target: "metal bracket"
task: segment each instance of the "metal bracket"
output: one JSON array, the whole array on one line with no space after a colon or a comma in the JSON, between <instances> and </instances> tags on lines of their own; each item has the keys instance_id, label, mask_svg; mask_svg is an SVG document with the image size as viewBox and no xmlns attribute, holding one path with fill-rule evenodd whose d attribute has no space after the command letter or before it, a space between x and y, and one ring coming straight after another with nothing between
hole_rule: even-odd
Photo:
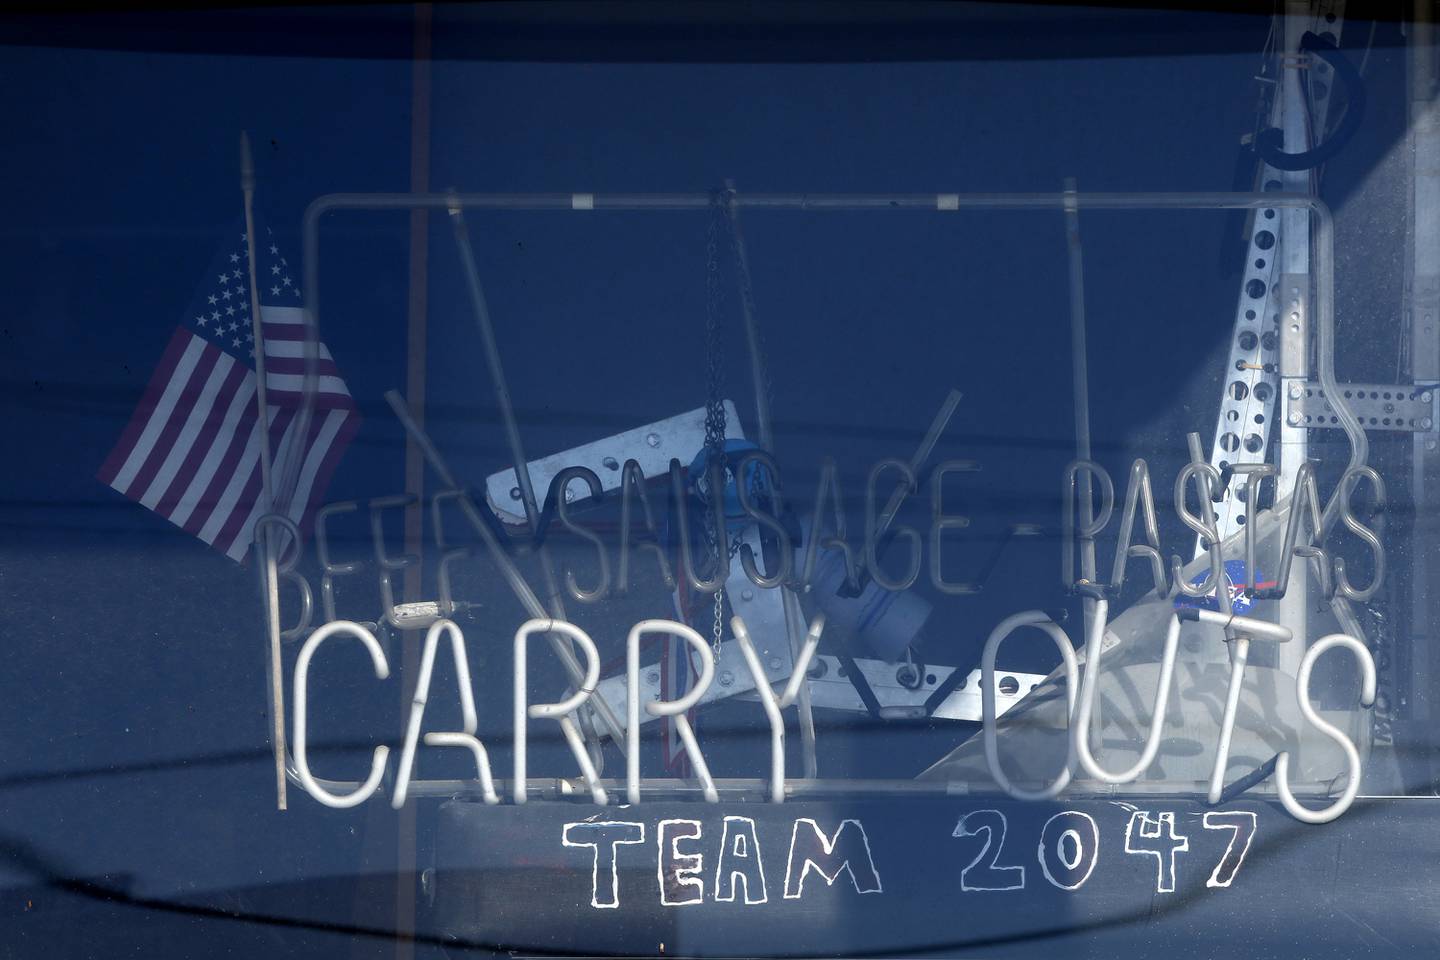
<instances>
[{"instance_id":1,"label":"metal bracket","mask_svg":"<svg viewBox=\"0 0 1440 960\"><path fill-rule=\"evenodd\" d=\"M1437 421L1436 392L1433 388L1388 384L1341 384L1342 395L1365 429L1410 432L1433 432ZM1300 383L1293 384L1287 397L1287 422L1293 426L1302 426L1313 429L1339 428L1339 421L1319 382L1306 382L1301 393Z\"/></svg>"},{"instance_id":2,"label":"metal bracket","mask_svg":"<svg viewBox=\"0 0 1440 960\"><path fill-rule=\"evenodd\" d=\"M936 665L928 666L919 686L907 686L900 677L907 664L868 659L855 660L883 709L899 711L914 710L917 717L923 717L925 700L958 668ZM868 711L836 656L816 655L810 666L809 682L813 706L863 714ZM700 706L730 697L746 700L759 698L736 642L723 642L714 681L700 700ZM933 713L935 718L978 722L982 720L980 669L966 671L965 679ZM1046 679L1046 675L996 670L997 715L1002 715ZM603 679L597 687L621 714L626 710L626 678L622 675ZM642 670L640 681L641 698L650 702L661 697L661 667L656 663ZM788 677L788 660L772 657L762 659L771 682L784 682ZM642 710L641 724L655 719Z\"/></svg>"},{"instance_id":3,"label":"metal bracket","mask_svg":"<svg viewBox=\"0 0 1440 960\"><path fill-rule=\"evenodd\" d=\"M604 493L618 489L622 476L621 468L628 459L635 459L647 479L655 479L668 471L671 458L678 458L686 465L704 447L704 407L529 462L528 469L535 489L543 494L560 471L571 466L586 466L599 477ZM489 475L486 481L486 500L501 521L514 525L526 523L517 478L514 467ZM745 439L733 402L727 399L725 404L728 439ZM566 490L567 502L577 503L590 496L589 487L577 478Z\"/></svg>"},{"instance_id":4,"label":"metal bracket","mask_svg":"<svg viewBox=\"0 0 1440 960\"><path fill-rule=\"evenodd\" d=\"M1252 222L1217 423L1210 455L1211 466L1265 459L1279 405L1280 376L1309 376L1305 369L1282 371L1282 355L1305 358L1310 316L1308 275L1288 281L1279 268L1283 234L1280 223L1287 218L1284 211L1266 209L1257 211ZM1314 66L1319 82L1309 85L1309 124L1324 129L1334 85L1330 67L1318 57ZM1307 28L1340 41L1345 6L1333 0L1312 4ZM1216 525L1222 540L1239 530L1246 506L1232 497L1216 505ZM1297 188L1288 182L1308 174L1288 174L1260 162L1260 182L1266 191ZM1270 124L1284 128L1286 121L1283 90L1277 85L1269 116ZM1281 66L1309 67L1309 56L1289 62L1290 54L1281 54ZM1204 553L1197 539L1196 556ZM1288 335L1290 349L1281 351ZM1292 321L1290 313L1301 313ZM1300 288L1290 295L1289 287Z\"/></svg>"},{"instance_id":5,"label":"metal bracket","mask_svg":"<svg viewBox=\"0 0 1440 960\"><path fill-rule=\"evenodd\" d=\"M908 665L861 658L853 662L865 677L884 711L913 711L917 718L925 716L924 707L927 697L959 668L936 665L927 666L918 686L907 686L901 675ZM810 668L810 687L813 706L862 713L868 712L859 695L844 673L839 658L817 654ZM934 718L978 722L982 721L981 670L974 669L966 672L965 679L932 713ZM1045 675L997 670L995 678L997 716L1002 715L1046 679Z\"/></svg>"}]
</instances>

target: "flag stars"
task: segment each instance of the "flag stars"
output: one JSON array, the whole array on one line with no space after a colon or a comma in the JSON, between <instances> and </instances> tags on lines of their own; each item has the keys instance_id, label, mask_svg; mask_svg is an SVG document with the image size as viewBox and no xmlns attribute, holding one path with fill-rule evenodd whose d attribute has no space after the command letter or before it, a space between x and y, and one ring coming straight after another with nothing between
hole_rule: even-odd
<instances>
[{"instance_id":1,"label":"flag stars","mask_svg":"<svg viewBox=\"0 0 1440 960\"><path fill-rule=\"evenodd\" d=\"M220 314L218 310L212 312L210 316L212 320L219 320Z\"/></svg>"},{"instance_id":2,"label":"flag stars","mask_svg":"<svg viewBox=\"0 0 1440 960\"><path fill-rule=\"evenodd\" d=\"M273 275L278 275L280 272L280 267L277 265L272 265L271 270Z\"/></svg>"},{"instance_id":3,"label":"flag stars","mask_svg":"<svg viewBox=\"0 0 1440 960\"><path fill-rule=\"evenodd\" d=\"M235 279L239 279L241 276L241 272L238 268L232 271L231 276Z\"/></svg>"},{"instance_id":4,"label":"flag stars","mask_svg":"<svg viewBox=\"0 0 1440 960\"><path fill-rule=\"evenodd\" d=\"M238 254L232 252L229 256L230 262L234 263L238 262L240 258Z\"/></svg>"},{"instance_id":5,"label":"flag stars","mask_svg":"<svg viewBox=\"0 0 1440 960\"><path fill-rule=\"evenodd\" d=\"M234 347L238 347L241 345L241 341L237 338L232 340L232 344Z\"/></svg>"},{"instance_id":6,"label":"flag stars","mask_svg":"<svg viewBox=\"0 0 1440 960\"><path fill-rule=\"evenodd\" d=\"M292 283L291 277L287 276L282 277L282 282L285 287L290 287Z\"/></svg>"},{"instance_id":7,"label":"flag stars","mask_svg":"<svg viewBox=\"0 0 1440 960\"><path fill-rule=\"evenodd\" d=\"M215 305L217 302L217 297L213 294L208 297L208 301L210 305Z\"/></svg>"},{"instance_id":8,"label":"flag stars","mask_svg":"<svg viewBox=\"0 0 1440 960\"><path fill-rule=\"evenodd\" d=\"M222 295L225 300L230 300L232 296L232 292L227 287L222 291Z\"/></svg>"},{"instance_id":9,"label":"flag stars","mask_svg":"<svg viewBox=\"0 0 1440 960\"><path fill-rule=\"evenodd\" d=\"M278 246L271 244L269 247L269 251L271 255L278 255Z\"/></svg>"},{"instance_id":10,"label":"flag stars","mask_svg":"<svg viewBox=\"0 0 1440 960\"><path fill-rule=\"evenodd\" d=\"M218 283L222 285L227 283L229 278L228 274L222 273L218 276Z\"/></svg>"},{"instance_id":11,"label":"flag stars","mask_svg":"<svg viewBox=\"0 0 1440 960\"><path fill-rule=\"evenodd\" d=\"M205 326L208 322L208 318L204 315L196 316L196 321L199 326Z\"/></svg>"},{"instance_id":12,"label":"flag stars","mask_svg":"<svg viewBox=\"0 0 1440 960\"><path fill-rule=\"evenodd\" d=\"M226 314L232 316L236 313L234 306L228 306L226 309Z\"/></svg>"},{"instance_id":13,"label":"flag stars","mask_svg":"<svg viewBox=\"0 0 1440 960\"><path fill-rule=\"evenodd\" d=\"M277 286L273 286L269 289L272 295L278 295L280 292L280 288Z\"/></svg>"}]
</instances>

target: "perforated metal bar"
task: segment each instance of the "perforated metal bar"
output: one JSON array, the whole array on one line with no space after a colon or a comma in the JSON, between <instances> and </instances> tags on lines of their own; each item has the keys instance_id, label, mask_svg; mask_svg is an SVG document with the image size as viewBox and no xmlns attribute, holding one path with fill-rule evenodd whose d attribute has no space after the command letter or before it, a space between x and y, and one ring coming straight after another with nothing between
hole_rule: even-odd
<instances>
[{"instance_id":1,"label":"perforated metal bar","mask_svg":"<svg viewBox=\"0 0 1440 960\"><path fill-rule=\"evenodd\" d=\"M1280 278L1276 266L1282 232L1280 210L1270 208L1256 211L1252 219L1216 425L1209 462L1218 469L1227 464L1264 462L1278 410L1281 306L1275 292ZM1328 113L1333 80L1329 66L1316 57L1309 86L1313 129L1323 131ZM1248 507L1236 484L1215 508L1217 528L1222 540L1243 528ZM1330 0L1312 5L1313 14L1308 29L1338 44L1343 23L1343 1ZM1261 162L1260 188L1267 192L1296 189L1285 181L1294 177ZM1284 96L1277 88L1270 119L1272 126L1284 128ZM1202 552L1197 537L1196 556Z\"/></svg>"}]
</instances>

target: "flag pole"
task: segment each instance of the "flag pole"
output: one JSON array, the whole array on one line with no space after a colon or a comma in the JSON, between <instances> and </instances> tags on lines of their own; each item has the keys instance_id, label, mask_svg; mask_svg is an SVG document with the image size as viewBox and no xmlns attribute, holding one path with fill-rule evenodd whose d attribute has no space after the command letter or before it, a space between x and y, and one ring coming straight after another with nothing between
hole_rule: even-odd
<instances>
[{"instance_id":1,"label":"flag pole","mask_svg":"<svg viewBox=\"0 0 1440 960\"><path fill-rule=\"evenodd\" d=\"M255 428L259 433L259 447L263 497L266 514L276 509L273 491L263 327L258 289L253 204L255 181L253 159L248 134L242 130L240 139L241 179L246 229L247 259L258 413ZM269 693L278 810L287 809L285 717L279 612L277 559L272 528L267 526L257 545L261 554L269 645L268 671L270 684Z\"/></svg>"}]
</instances>

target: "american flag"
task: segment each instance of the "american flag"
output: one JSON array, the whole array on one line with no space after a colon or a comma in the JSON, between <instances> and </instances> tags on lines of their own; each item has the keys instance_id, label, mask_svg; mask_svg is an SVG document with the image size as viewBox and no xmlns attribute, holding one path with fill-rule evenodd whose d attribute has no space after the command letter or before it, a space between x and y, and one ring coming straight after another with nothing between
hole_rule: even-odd
<instances>
[{"instance_id":1,"label":"american flag","mask_svg":"<svg viewBox=\"0 0 1440 960\"><path fill-rule=\"evenodd\" d=\"M237 230L233 242L222 248L195 301L177 328L130 422L97 475L102 481L238 562L252 543L255 519L271 510L262 493L253 327L250 310L247 236ZM298 272L289 265L267 229L257 228L256 248L267 385L267 414L276 507L305 531L335 467L358 426L359 414L327 348L319 344L318 386L304 443L294 443L304 381L304 330Z\"/></svg>"}]
</instances>

